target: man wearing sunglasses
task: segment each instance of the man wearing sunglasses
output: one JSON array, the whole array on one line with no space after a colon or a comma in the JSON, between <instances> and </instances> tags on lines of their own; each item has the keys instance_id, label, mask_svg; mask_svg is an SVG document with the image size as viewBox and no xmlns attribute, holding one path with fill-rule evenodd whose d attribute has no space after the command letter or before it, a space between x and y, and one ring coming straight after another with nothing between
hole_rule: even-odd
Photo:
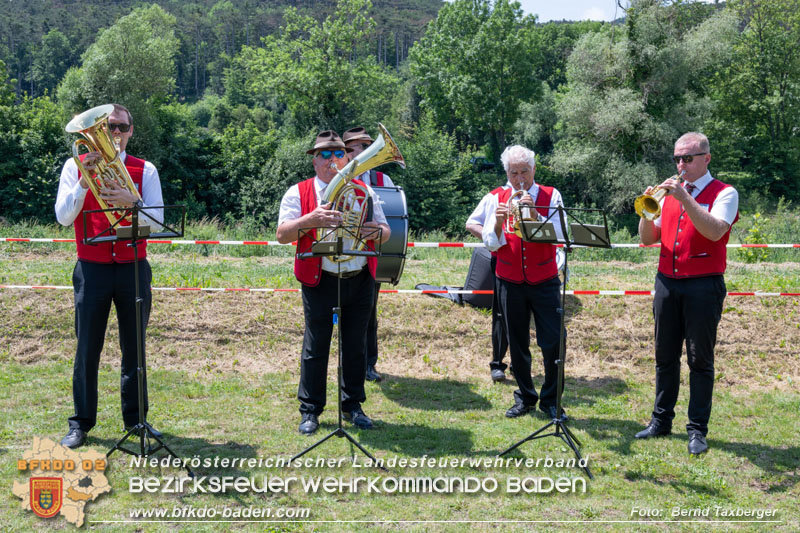
<instances>
[{"instance_id":1,"label":"man wearing sunglasses","mask_svg":"<svg viewBox=\"0 0 800 533\"><path fill-rule=\"evenodd\" d=\"M73 373L73 398L75 413L69 420L69 431L60 444L74 449L84 444L87 434L96 423L98 392L98 367L112 300L116 308L122 357L121 368L121 400L124 425L127 429L139 422L138 401L136 329L133 251L126 241L89 246L84 244L83 212L100 209L99 201L90 193L86 177L81 175L74 160L70 158L63 166L55 207L57 219L63 226L74 225L78 258L73 274L75 309L75 327L78 340ZM133 133L132 117L125 107L114 103L114 109L108 120L111 137L117 141L120 157L142 197L143 207L163 205L159 175L153 164L127 154L126 147ZM146 330L151 306L151 269L146 257L146 241L138 244L140 295L142 299L142 327ZM139 200L131 192L115 183L109 183L99 193L110 206L130 207ZM104 213L92 213L86 216L88 226L86 235L91 237L110 226ZM93 172L102 156L97 151L82 155L82 163L89 172ZM142 212L142 224L157 225ZM164 215L159 211L146 213L159 219ZM143 407L147 410L147 392L145 383Z\"/></svg>"},{"instance_id":2,"label":"man wearing sunglasses","mask_svg":"<svg viewBox=\"0 0 800 533\"><path fill-rule=\"evenodd\" d=\"M375 368L378 360L378 353L377 330L378 326L377 315L377 304L381 284L376 282L373 308L367 328L367 361L366 380L376 382L381 381L382 377ZM343 140L348 150L351 159L356 157L374 142L370 136L363 127L359 126L346 130L343 135ZM390 187L395 186L389 176L382 172L373 169L359 175L359 179L368 185L378 187Z\"/></svg>"},{"instance_id":3,"label":"man wearing sunglasses","mask_svg":"<svg viewBox=\"0 0 800 533\"><path fill-rule=\"evenodd\" d=\"M305 325L298 396L301 416L300 433L310 435L319 428L318 418L326 404L326 387L328 360L333 327L331 312L337 305L339 284L341 284L342 372L342 407L345 418L361 429L372 429L373 423L360 406L366 399L364 386L366 367L366 337L364 325L368 322L373 306L374 296L376 259L354 256L345 262L337 264L324 257L299 258L299 254L310 251L314 239L320 237L318 228L331 228L341 223L343 214L331 209L331 204L321 204L327 185L348 162L346 145L334 131L319 132L313 148L306 152L313 156L312 163L317 176L290 187L281 201L276 239L284 244L296 241L295 276L301 282ZM354 183L367 187L372 202L373 220L363 224L367 231L381 229L381 242L388 240L391 232L375 192L358 179L353 179ZM370 200L359 191L358 195L365 203Z\"/></svg>"},{"instance_id":4,"label":"man wearing sunglasses","mask_svg":"<svg viewBox=\"0 0 800 533\"><path fill-rule=\"evenodd\" d=\"M701 133L691 132L680 137L675 144L673 160L684 180L670 178L657 187L669 191L662 204L661 216L653 222L641 218L639 229L640 241L646 245L662 243L653 306L655 329L656 395L651 420L647 427L634 436L640 440L671 433L680 382L680 358L684 341L690 373L690 392L687 429L689 439L688 450L691 455L703 454L708 448L706 438L711 410L714 379L714 349L726 291L723 274L726 268L726 248L732 224L738 220L738 193L734 188L713 178L707 169L711 158L708 138ZM649 187L644 194L650 194L655 190Z\"/></svg>"}]
</instances>

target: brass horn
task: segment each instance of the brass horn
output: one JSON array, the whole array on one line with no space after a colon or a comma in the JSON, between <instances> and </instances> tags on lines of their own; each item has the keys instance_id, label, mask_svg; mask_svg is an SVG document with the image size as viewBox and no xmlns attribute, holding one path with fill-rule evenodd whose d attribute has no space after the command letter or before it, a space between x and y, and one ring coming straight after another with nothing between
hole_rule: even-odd
<instances>
[{"instance_id":1,"label":"brass horn","mask_svg":"<svg viewBox=\"0 0 800 533\"><path fill-rule=\"evenodd\" d=\"M532 205L521 205L520 201L527 191L523 190L516 190L510 196L506 204L508 211L508 215L505 222L504 229L505 233L513 233L522 238L522 231L520 225L521 221L535 221L539 220L539 214Z\"/></svg>"},{"instance_id":2,"label":"brass horn","mask_svg":"<svg viewBox=\"0 0 800 533\"><path fill-rule=\"evenodd\" d=\"M107 209L116 207L108 204L100 197L100 188L106 188L110 182L115 182L120 186L129 190L141 200L140 195L119 155L118 140L112 138L108 125L108 117L114 112L114 107L111 103L92 108L74 117L67 125L65 130L70 133L79 133L86 139L78 139L74 141L72 148L73 157L81 174L87 181L90 189L102 209ZM84 146L91 152L98 152L101 156L101 160L97 163L95 176L86 170L79 157L79 146ZM104 213L112 225L117 224L125 215L124 211L108 211Z\"/></svg>"},{"instance_id":3,"label":"brass horn","mask_svg":"<svg viewBox=\"0 0 800 533\"><path fill-rule=\"evenodd\" d=\"M660 204L667 193L666 189L657 188L651 195L644 194L636 198L634 206L636 212L640 217L652 222L661 216L661 208ZM674 175L671 179L681 180L686 171L684 170L678 175Z\"/></svg>"},{"instance_id":4,"label":"brass horn","mask_svg":"<svg viewBox=\"0 0 800 533\"><path fill-rule=\"evenodd\" d=\"M387 163L395 162L405 169L405 162L396 144L389 133L383 125L378 123L380 134L374 142L337 173L327 186L321 201L322 204L331 203L331 209L342 212L342 226L348 227L349 231L355 233L360 232L368 214L367 202L368 192L365 187L352 183L353 179L367 171ZM342 229L332 232L323 240L333 241L345 233ZM350 260L352 256L343 255L330 258L335 262L342 262ZM360 240L356 250L362 250L366 244ZM349 246L353 245L352 239L344 239ZM364 196L359 198L357 191L363 192Z\"/></svg>"}]
</instances>

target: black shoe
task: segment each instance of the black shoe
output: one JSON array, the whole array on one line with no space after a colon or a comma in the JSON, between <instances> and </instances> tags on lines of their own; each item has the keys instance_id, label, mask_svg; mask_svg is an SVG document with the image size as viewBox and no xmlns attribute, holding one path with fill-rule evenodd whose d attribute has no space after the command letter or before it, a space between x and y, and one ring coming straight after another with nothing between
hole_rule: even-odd
<instances>
[{"instance_id":1,"label":"black shoe","mask_svg":"<svg viewBox=\"0 0 800 533\"><path fill-rule=\"evenodd\" d=\"M363 429L371 429L374 427L373 422L363 411L360 407L359 407L349 411L343 412L343 418L349 421L358 428Z\"/></svg>"},{"instance_id":2,"label":"black shoe","mask_svg":"<svg viewBox=\"0 0 800 533\"><path fill-rule=\"evenodd\" d=\"M163 436L161 432L150 426L150 434L155 437L160 438ZM127 433L127 432L131 430L136 425L126 425L123 431Z\"/></svg>"},{"instance_id":3,"label":"black shoe","mask_svg":"<svg viewBox=\"0 0 800 533\"><path fill-rule=\"evenodd\" d=\"M312 413L303 413L302 416L301 422L299 426L299 432L306 435L310 435L317 431L319 424L317 415Z\"/></svg>"},{"instance_id":4,"label":"black shoe","mask_svg":"<svg viewBox=\"0 0 800 533\"><path fill-rule=\"evenodd\" d=\"M366 373L366 381L380 382L382 380L382 376L376 371L374 365L368 365Z\"/></svg>"},{"instance_id":5,"label":"black shoe","mask_svg":"<svg viewBox=\"0 0 800 533\"><path fill-rule=\"evenodd\" d=\"M536 405L527 405L520 403L514 403L516 404L506 411L505 416L509 418L516 418L524 415L534 410Z\"/></svg>"},{"instance_id":6,"label":"black shoe","mask_svg":"<svg viewBox=\"0 0 800 533\"><path fill-rule=\"evenodd\" d=\"M657 421L652 420L645 429L635 434L635 438L640 439L645 439L653 437L671 435L671 427Z\"/></svg>"},{"instance_id":7,"label":"black shoe","mask_svg":"<svg viewBox=\"0 0 800 533\"><path fill-rule=\"evenodd\" d=\"M491 370L491 377L492 381L496 383L505 381L506 377L504 372L502 369L496 368Z\"/></svg>"},{"instance_id":8,"label":"black shoe","mask_svg":"<svg viewBox=\"0 0 800 533\"><path fill-rule=\"evenodd\" d=\"M691 455L699 455L704 453L708 451L708 445L706 439L702 434L698 433L692 433L689 437L688 450Z\"/></svg>"},{"instance_id":9,"label":"black shoe","mask_svg":"<svg viewBox=\"0 0 800 533\"><path fill-rule=\"evenodd\" d=\"M540 411L546 414L549 418L554 419L558 418L556 411L556 406L544 406L540 404L539 407ZM560 417L562 421L567 421L568 417L565 412L563 408L561 410L561 417Z\"/></svg>"},{"instance_id":10,"label":"black shoe","mask_svg":"<svg viewBox=\"0 0 800 533\"><path fill-rule=\"evenodd\" d=\"M66 435L60 442L60 444L71 449L78 448L84 444L88 433L78 428L71 428Z\"/></svg>"}]
</instances>

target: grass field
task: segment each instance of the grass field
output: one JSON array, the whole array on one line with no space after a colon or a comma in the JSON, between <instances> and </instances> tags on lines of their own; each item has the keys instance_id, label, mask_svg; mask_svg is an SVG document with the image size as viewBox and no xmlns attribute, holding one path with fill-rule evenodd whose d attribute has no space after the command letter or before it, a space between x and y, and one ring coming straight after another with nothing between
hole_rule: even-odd
<instances>
[{"instance_id":1,"label":"grass field","mask_svg":"<svg viewBox=\"0 0 800 533\"><path fill-rule=\"evenodd\" d=\"M648 419L653 399L651 297L568 297L568 356L565 406L595 479L586 483L586 493L506 493L514 478L587 478L580 468L543 466L545 459L570 460L573 453L553 436L524 444L509 457L541 461L539 466L393 467L389 472L351 465L354 453L363 464L365 457L343 439L331 439L307 456L344 460L337 468L197 468L202 476L286 477L470 477L499 483L495 491L401 494L338 491L312 494L295 486L287 492L207 494L131 494L127 485L135 476L181 476L181 469L130 466L130 458L112 455L108 476L114 491L87 506L87 527L105 531L246 531L457 530L697 530L717 529L796 531L800 526L800 448L796 439L800 425L800 299L788 297L728 297L718 337L717 372L708 454L694 459L686 452L685 424L688 387L686 368L672 437L646 442L632 438ZM156 293L147 340L151 407L149 421L166 434L167 443L182 457L274 458L292 456L335 428L335 390L330 385L321 431L312 438L299 435L296 393L303 319L298 293ZM489 379L489 313L425 296L388 294L379 301L382 383L368 384L365 411L378 422L374 431L347 430L380 459L486 460L548 422L541 413L510 421L502 415L512 403L513 381L494 386ZM0 291L0 474L7 489L0 501L4 530L71 529L63 519L44 521L21 509L9 487L17 479L16 461L36 437L61 438L71 411L71 363L74 347L72 291ZM155 286L251 287L296 288L291 271L291 250L273 248L244 253L231 247L161 247L151 250ZM655 251L577 252L571 258L571 289L652 289L656 257ZM70 245L0 245L0 284L69 284L75 253ZM308 518L266 523L207 522L125 523L136 509L204 508L309 508ZM106 450L121 436L117 335L112 315L101 366L99 422L88 438L91 449ZM413 288L415 284L462 285L469 260L469 250L414 250L399 288ZM744 264L732 253L726 282L730 291L800 291L800 262ZM714 516L724 512L772 509L776 514L766 518ZM690 513L709 509L710 516L672 517L673 508ZM541 362L534 358L535 383L541 384ZM336 379L332 364L329 383Z\"/></svg>"}]
</instances>

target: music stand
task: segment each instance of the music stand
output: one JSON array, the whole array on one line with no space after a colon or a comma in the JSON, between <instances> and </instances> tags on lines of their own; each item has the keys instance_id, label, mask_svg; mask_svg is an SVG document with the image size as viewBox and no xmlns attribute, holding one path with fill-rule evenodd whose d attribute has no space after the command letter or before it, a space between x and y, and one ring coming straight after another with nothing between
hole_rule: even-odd
<instances>
[{"instance_id":1,"label":"music stand","mask_svg":"<svg viewBox=\"0 0 800 533\"><path fill-rule=\"evenodd\" d=\"M93 245L109 242L131 241L128 245L132 247L134 252L134 277L135 297L138 399L139 421L105 454L108 458L116 450L138 456L148 456L163 448L168 454L176 459L181 460L154 431L152 426L145 420L144 395L146 372L146 364L144 354L144 333L142 323L141 306L143 299L140 294L138 255L138 245L141 238L171 238L184 236L186 207L176 205L143 207L140 201L133 206L125 209L123 215L107 228L93 236L87 236L87 215L92 213L123 212L123 208L117 208L83 211L84 244ZM180 229L158 221L155 216L147 216L161 227L163 231L152 233L150 226L140 224L138 216L151 210L171 210L180 212ZM138 436L140 446L138 451L123 447L123 443L133 435ZM131 226L120 226L120 222L130 216ZM194 477L192 470L186 465L185 467L190 477ZM149 439L153 439L159 444L154 447Z\"/></svg>"},{"instance_id":2,"label":"music stand","mask_svg":"<svg viewBox=\"0 0 800 533\"><path fill-rule=\"evenodd\" d=\"M599 209L575 208L567 208L557 205L548 216L537 221L520 220L520 228L523 240L529 242L552 243L563 243L564 251L564 271L567 271L569 254L571 253L573 245L610 248L611 244L608 235L608 226L605 212ZM571 448L578 460L583 461L578 448L582 445L567 425L567 418L562 409L562 397L563 393L566 352L565 331L566 288L568 281L566 275L561 288L560 327L559 357L556 363L558 368L556 417L547 424L516 443L497 456L503 456L528 441L551 436L559 437ZM573 214L575 212L602 214L603 225L591 225L583 223ZM556 229L556 222L560 227L563 238L559 240ZM575 220L569 226L570 234L567 230L567 216ZM582 466L590 479L594 478L587 466ZM551 209L549 206L534 206L535 210L541 208ZM557 214L559 218L554 222L550 220ZM555 428L549 433L543 433L551 427Z\"/></svg>"},{"instance_id":3,"label":"music stand","mask_svg":"<svg viewBox=\"0 0 800 533\"><path fill-rule=\"evenodd\" d=\"M382 230L378 228L359 235L359 226L334 226L336 227L300 229L300 236L307 236L313 240L309 251L303 252L298 251L297 256L302 259L317 257L353 256L376 257L380 255ZM372 464L377 465L384 471L389 471L383 466L378 464L377 460L352 436L343 428L342 392L343 382L342 359L341 300L341 263L337 261L337 305L332 309L333 317L333 323L337 328L337 395L338 419L337 426L333 431L291 458L290 461L294 461L323 443L333 437L345 438L372 460ZM367 240L373 240L376 244L375 250L344 249L344 238L352 239L354 249ZM314 237L314 229L324 230L319 238ZM337 240L327 240L333 236Z\"/></svg>"}]
</instances>

